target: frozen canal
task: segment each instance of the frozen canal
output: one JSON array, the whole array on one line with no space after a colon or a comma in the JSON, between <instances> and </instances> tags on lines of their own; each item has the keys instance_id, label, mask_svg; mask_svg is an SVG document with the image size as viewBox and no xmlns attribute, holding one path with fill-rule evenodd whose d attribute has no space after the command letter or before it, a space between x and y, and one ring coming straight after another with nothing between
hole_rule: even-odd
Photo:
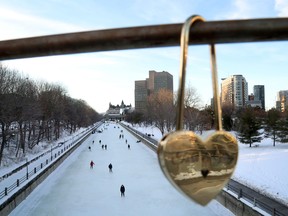
<instances>
[{"instance_id":1,"label":"frozen canal","mask_svg":"<svg viewBox=\"0 0 288 216\"><path fill-rule=\"evenodd\" d=\"M137 139L120 126L114 123L110 123L103 127L103 133L99 133L93 134L41 184L9 215L33 216L31 215L39 216L43 215L60 216L71 215L92 216L135 216L160 215L171 216L226 215L234 215L220 205L217 201L213 201L205 207L196 204L183 196L171 186L162 173L158 164L157 155L151 150L141 143L136 143ZM125 197L120 197L120 187L122 184L126 187ZM111 162L113 166L113 172L109 172L108 166ZM90 169L90 163L91 159L95 163L94 168ZM107 145L107 150L102 149L102 145ZM124 135L124 138L119 138L120 133ZM128 144L132 147L128 150Z\"/></svg>"}]
</instances>

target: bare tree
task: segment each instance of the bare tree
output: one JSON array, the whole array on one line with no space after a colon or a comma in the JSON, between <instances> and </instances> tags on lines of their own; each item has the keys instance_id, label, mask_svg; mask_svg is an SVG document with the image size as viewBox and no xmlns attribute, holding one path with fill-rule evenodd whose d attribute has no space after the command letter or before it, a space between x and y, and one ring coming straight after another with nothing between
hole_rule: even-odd
<instances>
[{"instance_id":1,"label":"bare tree","mask_svg":"<svg viewBox=\"0 0 288 216\"><path fill-rule=\"evenodd\" d=\"M0 159L0 164L1 164L4 148L6 145L9 138L13 135L10 130L10 127L12 123L16 119L14 115L13 114L13 105L15 102L15 93L16 85L18 78L18 74L14 71L10 70L6 67L0 64L0 116L1 136Z\"/></svg>"},{"instance_id":2,"label":"bare tree","mask_svg":"<svg viewBox=\"0 0 288 216\"><path fill-rule=\"evenodd\" d=\"M60 84L52 84L45 82L36 82L29 78L5 67L0 64L0 146L0 165L3 157L4 148L8 147L7 142L12 139L14 134L17 133L17 140L14 141L16 148L16 158L22 151L22 155L26 154L27 147L31 149L41 141L45 139L49 141L56 140L61 136L61 132L68 129L70 133L74 132L78 127L86 127L94 123L102 117L84 101L71 98L67 95L66 91Z\"/></svg>"},{"instance_id":3,"label":"bare tree","mask_svg":"<svg viewBox=\"0 0 288 216\"><path fill-rule=\"evenodd\" d=\"M169 132L174 129L175 123L175 108L173 102L173 94L171 91L164 89L160 89L158 92L153 94L148 97L147 104L147 114L146 114L149 120L153 121L153 122L157 128L161 131L162 135L167 132Z\"/></svg>"},{"instance_id":4,"label":"bare tree","mask_svg":"<svg viewBox=\"0 0 288 216\"><path fill-rule=\"evenodd\" d=\"M199 109L201 100L200 101L200 97L197 92L196 89L189 84L188 85L185 90L184 101L184 127L189 130L197 130L201 120L201 114Z\"/></svg>"},{"instance_id":5,"label":"bare tree","mask_svg":"<svg viewBox=\"0 0 288 216\"><path fill-rule=\"evenodd\" d=\"M188 107L195 108L199 109L200 107L201 100L199 95L198 94L196 89L189 84L188 85L185 90L184 103L184 107L186 108Z\"/></svg>"}]
</instances>

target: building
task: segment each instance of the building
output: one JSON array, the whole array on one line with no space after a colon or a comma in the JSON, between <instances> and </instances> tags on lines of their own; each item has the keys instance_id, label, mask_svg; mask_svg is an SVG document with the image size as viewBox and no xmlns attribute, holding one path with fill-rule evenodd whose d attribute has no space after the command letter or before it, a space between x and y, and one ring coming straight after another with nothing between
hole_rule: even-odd
<instances>
[{"instance_id":1,"label":"building","mask_svg":"<svg viewBox=\"0 0 288 216\"><path fill-rule=\"evenodd\" d=\"M109 103L109 108L106 112L105 119L110 120L123 120L125 119L125 115L132 110L132 108L131 104L126 106L122 99L122 101L120 105L111 105L113 104Z\"/></svg>"},{"instance_id":2,"label":"building","mask_svg":"<svg viewBox=\"0 0 288 216\"><path fill-rule=\"evenodd\" d=\"M254 85L253 89L254 97L254 101L258 101L256 102L260 101L261 105L261 109L265 110L265 89L264 85Z\"/></svg>"},{"instance_id":3,"label":"building","mask_svg":"<svg viewBox=\"0 0 288 216\"><path fill-rule=\"evenodd\" d=\"M165 71L161 72L157 72L153 70L149 70L149 78L146 78L146 80L141 80L135 81L135 110L140 112L144 112L146 110L147 98L150 94L156 93L161 89L165 89L169 90L173 92L173 75Z\"/></svg>"},{"instance_id":4,"label":"building","mask_svg":"<svg viewBox=\"0 0 288 216\"><path fill-rule=\"evenodd\" d=\"M246 106L248 106L258 108L265 110L265 92L264 85L255 85L253 88L253 93L249 95L248 96L248 101L246 101Z\"/></svg>"},{"instance_id":5,"label":"building","mask_svg":"<svg viewBox=\"0 0 288 216\"><path fill-rule=\"evenodd\" d=\"M276 109L282 112L286 111L288 108L288 90L284 90L277 92L276 101Z\"/></svg>"},{"instance_id":6,"label":"building","mask_svg":"<svg viewBox=\"0 0 288 216\"><path fill-rule=\"evenodd\" d=\"M141 80L139 81L135 81L135 90L134 94L135 98L135 110L139 111L143 111L143 110L146 106L146 102L148 94L147 81L145 80Z\"/></svg>"},{"instance_id":7,"label":"building","mask_svg":"<svg viewBox=\"0 0 288 216\"><path fill-rule=\"evenodd\" d=\"M236 108L239 108L245 106L245 105L248 100L248 83L247 83L245 78L241 75L232 75L232 76L222 79L221 88L221 101L222 105L232 105Z\"/></svg>"}]
</instances>

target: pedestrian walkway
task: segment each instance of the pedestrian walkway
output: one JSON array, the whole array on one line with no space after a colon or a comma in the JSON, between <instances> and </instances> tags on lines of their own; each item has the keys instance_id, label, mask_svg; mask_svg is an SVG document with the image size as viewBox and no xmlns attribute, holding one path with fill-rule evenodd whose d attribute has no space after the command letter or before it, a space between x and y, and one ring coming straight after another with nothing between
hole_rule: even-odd
<instances>
[{"instance_id":1,"label":"pedestrian walkway","mask_svg":"<svg viewBox=\"0 0 288 216\"><path fill-rule=\"evenodd\" d=\"M226 209L215 200L205 207L196 204L185 197L175 190L164 176L159 168L157 156L151 149L141 143L137 143L137 139L119 125L115 123L110 123L103 126L103 132L93 134L39 186L15 209L11 213L10 215L32 216L51 215L71 216L75 215L88 216L120 216L163 215L167 216L208 215L234 215ZM125 186L125 196L121 197L120 188L122 184ZM113 172L109 172L108 164L113 164ZM91 159L94 163L93 169L90 168ZM101 145L107 145L107 149L103 149Z\"/></svg>"}]
</instances>

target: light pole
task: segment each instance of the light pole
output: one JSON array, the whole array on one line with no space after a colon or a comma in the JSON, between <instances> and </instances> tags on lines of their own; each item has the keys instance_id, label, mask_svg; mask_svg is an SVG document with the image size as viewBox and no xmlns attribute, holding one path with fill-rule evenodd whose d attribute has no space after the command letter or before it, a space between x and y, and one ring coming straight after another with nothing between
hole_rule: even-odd
<instances>
[{"instance_id":1,"label":"light pole","mask_svg":"<svg viewBox=\"0 0 288 216\"><path fill-rule=\"evenodd\" d=\"M52 144L51 146L51 162L53 158L52 151Z\"/></svg>"},{"instance_id":2,"label":"light pole","mask_svg":"<svg viewBox=\"0 0 288 216\"><path fill-rule=\"evenodd\" d=\"M28 157L24 158L26 159L26 179L30 178L29 177L28 163Z\"/></svg>"}]
</instances>

